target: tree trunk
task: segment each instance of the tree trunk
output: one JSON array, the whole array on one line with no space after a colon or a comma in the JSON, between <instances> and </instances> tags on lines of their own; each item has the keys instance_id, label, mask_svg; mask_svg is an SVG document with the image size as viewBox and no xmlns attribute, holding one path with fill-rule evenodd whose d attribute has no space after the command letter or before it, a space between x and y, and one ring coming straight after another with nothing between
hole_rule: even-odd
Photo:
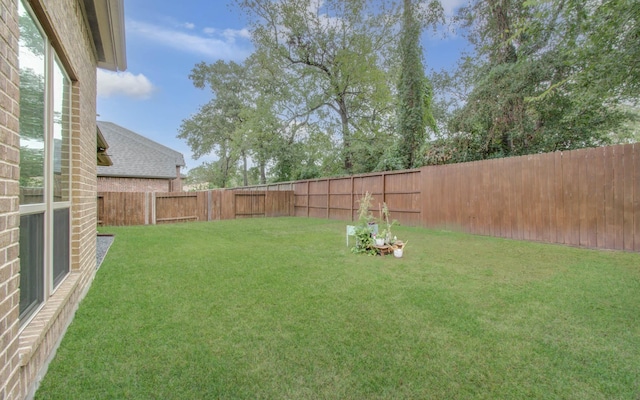
<instances>
[{"instance_id":1,"label":"tree trunk","mask_svg":"<svg viewBox=\"0 0 640 400\"><path fill-rule=\"evenodd\" d=\"M241 152L241 153L243 161L243 184L244 186L248 186L249 185L248 180L247 159L246 152L244 151Z\"/></svg>"},{"instance_id":2,"label":"tree trunk","mask_svg":"<svg viewBox=\"0 0 640 400\"><path fill-rule=\"evenodd\" d=\"M344 166L345 172L349 174L352 173L353 167L353 155L351 147L351 139L349 127L349 123L347 107L345 103L344 99L341 95L338 101L338 107L341 120L341 125L343 141L343 154Z\"/></svg>"},{"instance_id":3,"label":"tree trunk","mask_svg":"<svg viewBox=\"0 0 640 400\"><path fill-rule=\"evenodd\" d=\"M259 166L260 180L260 184L266 184L266 162L264 161L260 161Z\"/></svg>"},{"instance_id":4,"label":"tree trunk","mask_svg":"<svg viewBox=\"0 0 640 400\"><path fill-rule=\"evenodd\" d=\"M513 63L517 62L517 55L516 50L513 44L508 41L514 31L511 27L511 21L509 15L509 6L505 4L505 0L490 0L489 3L496 29L498 48L495 50L494 57L496 64L507 63Z\"/></svg>"}]
</instances>

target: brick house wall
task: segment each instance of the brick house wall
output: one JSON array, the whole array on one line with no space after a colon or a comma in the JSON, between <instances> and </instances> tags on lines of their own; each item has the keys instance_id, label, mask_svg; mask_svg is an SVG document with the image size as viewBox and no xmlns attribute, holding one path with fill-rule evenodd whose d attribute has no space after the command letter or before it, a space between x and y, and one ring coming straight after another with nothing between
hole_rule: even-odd
<instances>
[{"instance_id":1,"label":"brick house wall","mask_svg":"<svg viewBox=\"0 0 640 400\"><path fill-rule=\"evenodd\" d=\"M28 0L47 36L54 39L54 47L72 81L71 160L72 175L71 190L71 239L70 272L54 293L46 299L43 306L30 321L21 326L19 319L19 180L19 133L18 0L0 0L0 310L0 399L20 399L31 398L81 300L86 293L95 275L96 259L96 87L96 64L92 42L79 0Z\"/></svg>"},{"instance_id":2,"label":"brick house wall","mask_svg":"<svg viewBox=\"0 0 640 400\"><path fill-rule=\"evenodd\" d=\"M111 177L98 177L98 192L168 192L172 191L172 181L167 179L137 178Z\"/></svg>"},{"instance_id":3,"label":"brick house wall","mask_svg":"<svg viewBox=\"0 0 640 400\"><path fill-rule=\"evenodd\" d=\"M183 190L182 179L180 173L180 166L176 166L177 178L173 179L157 178L136 178L128 177L100 176L97 177L97 192L179 192Z\"/></svg>"},{"instance_id":4,"label":"brick house wall","mask_svg":"<svg viewBox=\"0 0 640 400\"><path fill-rule=\"evenodd\" d=\"M182 177L181 172L181 168L180 166L176 166L176 179L171 180L171 190L169 191L176 192L183 191Z\"/></svg>"},{"instance_id":5,"label":"brick house wall","mask_svg":"<svg viewBox=\"0 0 640 400\"><path fill-rule=\"evenodd\" d=\"M0 0L0 64L0 399L12 399L21 397L20 379L19 328L18 314L20 297L19 290L19 229L19 154L20 150L19 135L19 100L18 41L19 29L17 19L17 0Z\"/></svg>"}]
</instances>

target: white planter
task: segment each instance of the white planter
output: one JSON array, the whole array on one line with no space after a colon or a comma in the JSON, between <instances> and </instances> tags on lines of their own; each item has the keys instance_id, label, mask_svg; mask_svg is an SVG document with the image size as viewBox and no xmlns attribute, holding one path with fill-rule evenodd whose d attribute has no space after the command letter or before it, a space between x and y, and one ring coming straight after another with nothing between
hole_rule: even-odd
<instances>
[{"instance_id":1,"label":"white planter","mask_svg":"<svg viewBox=\"0 0 640 400\"><path fill-rule=\"evenodd\" d=\"M376 238L375 241L376 246L383 246L384 244L384 238Z\"/></svg>"},{"instance_id":2,"label":"white planter","mask_svg":"<svg viewBox=\"0 0 640 400\"><path fill-rule=\"evenodd\" d=\"M394 257L399 258L401 258L403 255L403 249L399 248L401 249L395 249L393 253L394 253Z\"/></svg>"}]
</instances>

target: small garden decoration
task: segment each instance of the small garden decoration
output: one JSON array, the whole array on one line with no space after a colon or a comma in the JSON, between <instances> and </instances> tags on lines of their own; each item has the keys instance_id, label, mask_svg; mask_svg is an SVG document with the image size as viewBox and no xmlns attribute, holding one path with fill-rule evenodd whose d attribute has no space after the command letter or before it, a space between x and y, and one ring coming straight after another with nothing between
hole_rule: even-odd
<instances>
[{"instance_id":1,"label":"small garden decoration","mask_svg":"<svg viewBox=\"0 0 640 400\"><path fill-rule=\"evenodd\" d=\"M381 224L384 224L385 228L382 231L380 235L384 240L383 244L393 245L397 239L396 237L392 235L392 229L391 231L392 226L398 222L395 220L390 221L390 213L388 207L384 201L382 207L380 211L381 220Z\"/></svg>"},{"instance_id":2,"label":"small garden decoration","mask_svg":"<svg viewBox=\"0 0 640 400\"><path fill-rule=\"evenodd\" d=\"M398 222L391 219L388 207L384 201L379 213L379 225L385 227L378 233L378 225L374 221L374 216L370 210L372 201L372 195L367 191L359 201L358 218L358 223L355 227L356 244L351 250L353 253L360 254L381 255L392 254L397 250L402 250L404 246L403 242L398 240L392 233L392 227ZM396 253L402 255L401 251Z\"/></svg>"},{"instance_id":3,"label":"small garden decoration","mask_svg":"<svg viewBox=\"0 0 640 400\"><path fill-rule=\"evenodd\" d=\"M377 254L375 247L374 236L377 231L377 226L374 222L374 217L370 210L372 199L372 195L367 191L359 201L358 218L358 223L355 228L356 245L350 250L354 253L359 254L368 254L373 255Z\"/></svg>"}]
</instances>

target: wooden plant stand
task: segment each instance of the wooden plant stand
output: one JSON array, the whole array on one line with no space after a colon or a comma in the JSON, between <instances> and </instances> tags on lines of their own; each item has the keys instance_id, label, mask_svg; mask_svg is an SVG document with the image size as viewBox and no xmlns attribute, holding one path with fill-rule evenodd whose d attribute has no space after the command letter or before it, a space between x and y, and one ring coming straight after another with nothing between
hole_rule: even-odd
<instances>
[{"instance_id":1,"label":"wooden plant stand","mask_svg":"<svg viewBox=\"0 0 640 400\"><path fill-rule=\"evenodd\" d=\"M378 254L384 256L384 255L393 254L393 251L397 249L402 249L404 245L405 244L401 241L397 241L392 245L387 245L387 244L380 246L374 245L374 250L375 248L378 253Z\"/></svg>"}]
</instances>

